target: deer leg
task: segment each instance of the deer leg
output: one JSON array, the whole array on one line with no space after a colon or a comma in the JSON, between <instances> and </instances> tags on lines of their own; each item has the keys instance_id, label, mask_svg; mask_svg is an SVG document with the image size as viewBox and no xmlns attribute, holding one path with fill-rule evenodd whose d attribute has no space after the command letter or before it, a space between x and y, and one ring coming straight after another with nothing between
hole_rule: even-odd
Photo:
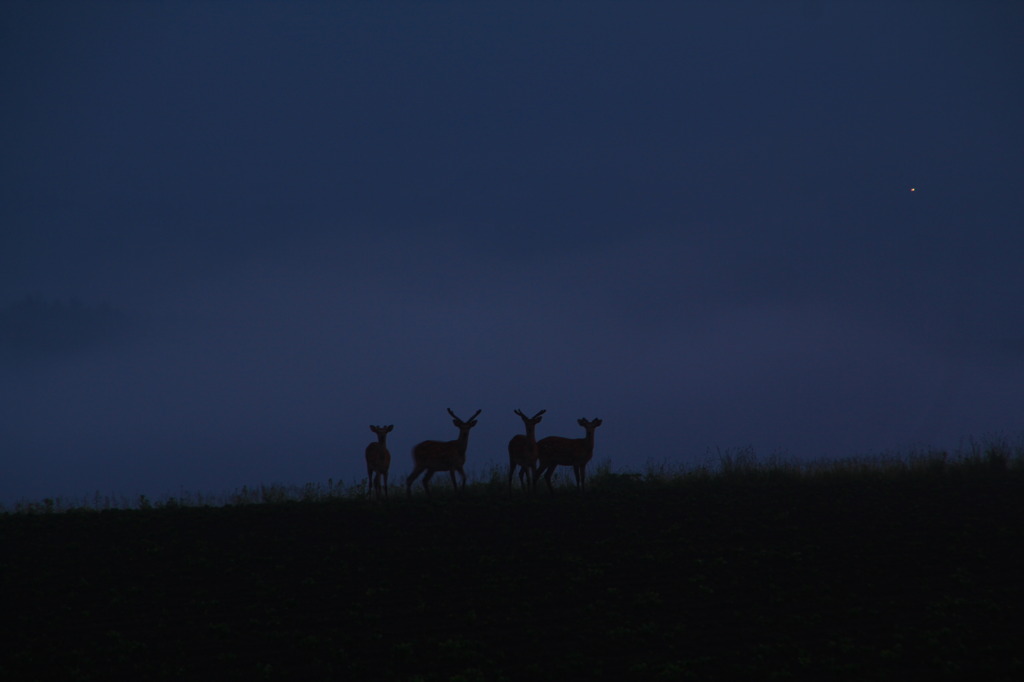
<instances>
[{"instance_id":1,"label":"deer leg","mask_svg":"<svg viewBox=\"0 0 1024 682\"><path fill-rule=\"evenodd\" d=\"M512 492L512 487L513 477L516 467L516 462L510 462L508 478L508 486L509 494L513 493ZM520 472L520 479L522 479L522 472Z\"/></svg>"},{"instance_id":2,"label":"deer leg","mask_svg":"<svg viewBox=\"0 0 1024 682\"><path fill-rule=\"evenodd\" d=\"M388 496L388 485L387 483L388 479L388 475L386 471L383 475L383 481L384 497L387 498Z\"/></svg>"},{"instance_id":3,"label":"deer leg","mask_svg":"<svg viewBox=\"0 0 1024 682\"><path fill-rule=\"evenodd\" d=\"M553 475L555 469L555 465L550 465L552 466L547 467L545 476L544 476L549 492L553 492L553 488L551 483L551 479Z\"/></svg>"},{"instance_id":4,"label":"deer leg","mask_svg":"<svg viewBox=\"0 0 1024 682\"><path fill-rule=\"evenodd\" d=\"M408 476L406 484L407 488L407 496L411 496L411 489L414 482L417 477L424 471L424 467L418 466L414 468L412 473Z\"/></svg>"},{"instance_id":5,"label":"deer leg","mask_svg":"<svg viewBox=\"0 0 1024 682\"><path fill-rule=\"evenodd\" d=\"M436 471L432 469L428 470L422 481L424 489L428 497L430 496L429 482Z\"/></svg>"}]
</instances>

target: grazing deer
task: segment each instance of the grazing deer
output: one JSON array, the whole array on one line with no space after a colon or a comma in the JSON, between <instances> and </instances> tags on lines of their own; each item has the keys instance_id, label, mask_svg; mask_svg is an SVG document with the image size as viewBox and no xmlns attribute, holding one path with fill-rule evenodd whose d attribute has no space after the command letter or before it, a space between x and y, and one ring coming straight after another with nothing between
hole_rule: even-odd
<instances>
[{"instance_id":1,"label":"grazing deer","mask_svg":"<svg viewBox=\"0 0 1024 682\"><path fill-rule=\"evenodd\" d=\"M542 410L532 417L528 417L517 409L513 412L522 419L525 425L526 433L516 435L508 442L509 464L508 486L510 495L512 490L513 475L518 465L521 487L525 489L528 484L532 490L535 486L536 464L538 456L537 443L535 436L535 426L542 420L542 416L547 410Z\"/></svg>"},{"instance_id":2,"label":"grazing deer","mask_svg":"<svg viewBox=\"0 0 1024 682\"><path fill-rule=\"evenodd\" d=\"M371 495L371 487L375 488L377 500L381 495L381 480L383 480L384 497L387 498L387 481L391 458L390 453L386 445L387 435L394 429L393 425L381 426L370 425L370 430L377 434L378 440L367 445L365 452L368 478L367 497Z\"/></svg>"},{"instance_id":3,"label":"grazing deer","mask_svg":"<svg viewBox=\"0 0 1024 682\"><path fill-rule=\"evenodd\" d=\"M459 430L458 439L451 441L439 441L429 440L421 442L414 447L412 453L414 469L407 479L407 496L411 496L412 485L417 477L423 472L427 472L422 481L426 494L430 495L429 481L436 471L449 471L455 491L459 490L455 475L457 471L461 476L463 489L466 478L464 468L469 432L477 423L476 418L482 411L478 409L469 420L463 421L448 407L448 413L453 417L453 423Z\"/></svg>"},{"instance_id":4,"label":"grazing deer","mask_svg":"<svg viewBox=\"0 0 1024 682\"><path fill-rule=\"evenodd\" d=\"M548 488L552 492L551 478L557 465L572 466L577 486L581 492L585 492L585 469L588 462L593 458L594 430L603 423L601 419L589 420L582 418L577 421L586 431L585 438L573 439L555 436L546 437L537 443L539 465L534 478L535 482L543 474Z\"/></svg>"}]
</instances>

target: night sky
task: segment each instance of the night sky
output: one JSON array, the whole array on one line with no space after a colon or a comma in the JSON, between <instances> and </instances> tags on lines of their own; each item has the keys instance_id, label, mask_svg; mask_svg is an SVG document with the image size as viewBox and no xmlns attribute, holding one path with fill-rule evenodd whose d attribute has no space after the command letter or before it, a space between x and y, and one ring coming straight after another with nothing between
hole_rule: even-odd
<instances>
[{"instance_id":1,"label":"night sky","mask_svg":"<svg viewBox=\"0 0 1024 682\"><path fill-rule=\"evenodd\" d=\"M966 439L1024 435L1024 2L533 2L0 2L0 504L58 496L223 493L248 485L360 480L370 424L392 424L393 484L411 471L410 447L420 440L456 438L446 407L464 418L481 408L466 466L478 475L507 460L506 443L523 425L512 410L547 411L537 435L583 436L576 419L601 417L594 462L641 472L649 461L695 466L741 448L801 460L963 447Z\"/></svg>"}]
</instances>

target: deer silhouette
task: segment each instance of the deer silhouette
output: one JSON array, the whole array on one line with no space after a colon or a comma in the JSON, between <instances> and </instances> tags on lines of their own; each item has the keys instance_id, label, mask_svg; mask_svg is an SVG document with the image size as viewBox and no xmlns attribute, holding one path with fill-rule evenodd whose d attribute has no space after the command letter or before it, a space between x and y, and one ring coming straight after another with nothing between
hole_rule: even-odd
<instances>
[{"instance_id":1,"label":"deer silhouette","mask_svg":"<svg viewBox=\"0 0 1024 682\"><path fill-rule=\"evenodd\" d=\"M422 482L427 495L430 495L429 481L436 471L449 471L453 486L457 492L459 488L455 475L456 471L461 475L463 489L466 479L464 468L469 432L477 423L476 418L482 411L478 409L469 420L462 421L450 408L446 409L453 419L453 423L459 430L458 439L451 441L426 440L414 446L412 453L414 468L406 482L407 496L411 496L412 484L422 472L427 471Z\"/></svg>"},{"instance_id":2,"label":"deer silhouette","mask_svg":"<svg viewBox=\"0 0 1024 682\"><path fill-rule=\"evenodd\" d=\"M589 420L582 418L577 421L585 430L586 434L584 438L574 439L555 436L546 437L537 443L538 455L538 467L535 477L535 481L543 474L548 488L552 492L551 479L556 466L572 466L577 488L585 493L585 471L587 463L592 459L594 444L594 430L602 424L602 419Z\"/></svg>"},{"instance_id":3,"label":"deer silhouette","mask_svg":"<svg viewBox=\"0 0 1024 682\"><path fill-rule=\"evenodd\" d=\"M508 486L511 495L515 469L519 467L519 476L521 488L525 489L528 485L533 490L535 486L536 466L538 457L537 442L535 436L535 426L542 420L542 416L547 410L542 410L530 418L517 408L514 413L520 417L525 424L526 434L516 434L508 443L509 463Z\"/></svg>"},{"instance_id":4,"label":"deer silhouette","mask_svg":"<svg viewBox=\"0 0 1024 682\"><path fill-rule=\"evenodd\" d=\"M387 498L387 482L391 456L386 444L387 436L393 429L393 425L381 426L370 425L370 430L377 434L378 440L367 445L365 452L368 479L367 484L367 496L371 495L371 487L376 490L376 499L381 498L381 484L383 480L383 496Z\"/></svg>"}]
</instances>

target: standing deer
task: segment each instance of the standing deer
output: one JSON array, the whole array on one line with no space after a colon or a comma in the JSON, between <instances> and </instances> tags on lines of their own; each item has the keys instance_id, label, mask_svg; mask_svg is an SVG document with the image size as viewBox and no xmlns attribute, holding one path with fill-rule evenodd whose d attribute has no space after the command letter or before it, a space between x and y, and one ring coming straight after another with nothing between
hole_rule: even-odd
<instances>
[{"instance_id":1,"label":"standing deer","mask_svg":"<svg viewBox=\"0 0 1024 682\"><path fill-rule=\"evenodd\" d=\"M427 472L422 481L426 494L430 496L429 481L436 471L449 471L455 491L459 490L455 475L456 470L461 476L464 489L466 477L464 469L469 432L477 423L476 418L482 411L478 409L469 420L463 421L448 407L448 413L453 417L453 423L459 430L458 439L451 441L441 441L429 440L421 442L414 447L412 453L414 469L407 479L407 496L411 496L412 486L415 480L423 471Z\"/></svg>"},{"instance_id":2,"label":"standing deer","mask_svg":"<svg viewBox=\"0 0 1024 682\"><path fill-rule=\"evenodd\" d=\"M512 490L513 476L517 466L520 468L519 475L521 487L525 489L528 484L532 490L535 486L536 470L536 464L538 456L537 443L535 436L535 426L542 420L542 416L547 410L542 410L532 417L528 417L517 409L513 412L522 419L525 425L526 433L516 435L508 442L509 464L508 486L510 495Z\"/></svg>"},{"instance_id":3,"label":"standing deer","mask_svg":"<svg viewBox=\"0 0 1024 682\"><path fill-rule=\"evenodd\" d=\"M387 481L391 458L390 453L386 445L387 436L393 429L393 425L381 426L370 425L370 430L377 434L378 440L367 445L365 452L368 478L367 497L371 495L371 487L376 489L376 498L379 499L381 495L381 482L383 478L383 485L384 497L387 498Z\"/></svg>"},{"instance_id":4,"label":"standing deer","mask_svg":"<svg viewBox=\"0 0 1024 682\"><path fill-rule=\"evenodd\" d=\"M577 421L585 430L586 434L584 438L572 439L555 436L546 437L537 443L539 465L534 480L544 475L548 490L552 491L551 478L557 465L572 466L577 486L581 492L585 492L585 469L593 454L595 429L603 423L599 418L592 421L582 418Z\"/></svg>"}]
</instances>

